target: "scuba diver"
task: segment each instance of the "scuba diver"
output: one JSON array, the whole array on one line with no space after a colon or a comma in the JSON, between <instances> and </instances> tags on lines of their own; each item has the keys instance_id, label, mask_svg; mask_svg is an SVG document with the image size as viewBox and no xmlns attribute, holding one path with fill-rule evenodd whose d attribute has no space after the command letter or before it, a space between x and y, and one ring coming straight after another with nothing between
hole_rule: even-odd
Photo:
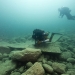
<instances>
[{"instance_id":1,"label":"scuba diver","mask_svg":"<svg viewBox=\"0 0 75 75\"><path fill-rule=\"evenodd\" d=\"M65 14L67 18L69 20L75 20L75 16L73 16L70 14L71 10L67 7L62 7L57 10L60 12L60 16L62 19Z\"/></svg>"},{"instance_id":2,"label":"scuba diver","mask_svg":"<svg viewBox=\"0 0 75 75\"><path fill-rule=\"evenodd\" d=\"M35 45L37 45L48 42L51 42L54 35L55 34L60 34L58 33L52 33L50 38L48 38L49 32L45 32L45 31L39 29L35 29L33 32L32 38L35 40Z\"/></svg>"}]
</instances>

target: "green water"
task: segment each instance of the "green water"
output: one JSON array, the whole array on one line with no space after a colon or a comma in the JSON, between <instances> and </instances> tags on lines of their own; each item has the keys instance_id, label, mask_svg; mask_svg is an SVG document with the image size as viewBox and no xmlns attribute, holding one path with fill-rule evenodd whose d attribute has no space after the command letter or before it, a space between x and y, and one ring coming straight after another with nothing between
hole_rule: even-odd
<instances>
[{"instance_id":1,"label":"green water","mask_svg":"<svg viewBox=\"0 0 75 75\"><path fill-rule=\"evenodd\" d=\"M29 33L32 34L32 31L37 28L40 29L44 29L42 30L53 32L59 32L64 31L70 33L74 33L75 31L75 20L68 20L65 15L63 18L59 18L59 14L58 9L59 8L63 6L69 7L71 10L71 14L74 15L75 15L75 0L0 0L0 36L3 37L8 37L19 36L23 36L29 34Z\"/></svg>"}]
</instances>

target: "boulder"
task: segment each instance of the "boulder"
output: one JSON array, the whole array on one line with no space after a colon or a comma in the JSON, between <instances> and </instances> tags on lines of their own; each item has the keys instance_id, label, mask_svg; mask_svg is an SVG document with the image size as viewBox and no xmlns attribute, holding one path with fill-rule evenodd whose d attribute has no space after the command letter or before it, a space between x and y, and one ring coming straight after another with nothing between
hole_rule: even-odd
<instances>
[{"instance_id":1,"label":"boulder","mask_svg":"<svg viewBox=\"0 0 75 75\"><path fill-rule=\"evenodd\" d=\"M24 66L21 66L18 70L18 72L23 73L24 70Z\"/></svg>"},{"instance_id":2,"label":"boulder","mask_svg":"<svg viewBox=\"0 0 75 75\"><path fill-rule=\"evenodd\" d=\"M68 74L60 74L63 75L70 75Z\"/></svg>"},{"instance_id":3,"label":"boulder","mask_svg":"<svg viewBox=\"0 0 75 75\"><path fill-rule=\"evenodd\" d=\"M3 56L3 58L10 56L6 53L4 53Z\"/></svg>"},{"instance_id":4,"label":"boulder","mask_svg":"<svg viewBox=\"0 0 75 75\"><path fill-rule=\"evenodd\" d=\"M55 71L59 73L65 73L66 65L61 63L54 62L52 65L52 66L54 70Z\"/></svg>"},{"instance_id":5,"label":"boulder","mask_svg":"<svg viewBox=\"0 0 75 75\"><path fill-rule=\"evenodd\" d=\"M42 61L43 64L47 63L47 58L44 58Z\"/></svg>"},{"instance_id":6,"label":"boulder","mask_svg":"<svg viewBox=\"0 0 75 75\"><path fill-rule=\"evenodd\" d=\"M32 62L28 62L26 65L27 68L29 68L34 64Z\"/></svg>"},{"instance_id":7,"label":"boulder","mask_svg":"<svg viewBox=\"0 0 75 75\"><path fill-rule=\"evenodd\" d=\"M18 72L14 72L9 75L22 75Z\"/></svg>"},{"instance_id":8,"label":"boulder","mask_svg":"<svg viewBox=\"0 0 75 75\"><path fill-rule=\"evenodd\" d=\"M53 73L53 69L50 65L46 64L43 64L44 69L49 73Z\"/></svg>"},{"instance_id":9,"label":"boulder","mask_svg":"<svg viewBox=\"0 0 75 75\"><path fill-rule=\"evenodd\" d=\"M73 64L71 63L67 63L66 66L68 69L72 69L73 68Z\"/></svg>"},{"instance_id":10,"label":"boulder","mask_svg":"<svg viewBox=\"0 0 75 75\"><path fill-rule=\"evenodd\" d=\"M67 71L67 74L71 75L75 75L75 71Z\"/></svg>"},{"instance_id":11,"label":"boulder","mask_svg":"<svg viewBox=\"0 0 75 75\"><path fill-rule=\"evenodd\" d=\"M5 61L4 63L0 64L0 75L6 75L7 74L16 68L16 64L10 60Z\"/></svg>"},{"instance_id":12,"label":"boulder","mask_svg":"<svg viewBox=\"0 0 75 75\"><path fill-rule=\"evenodd\" d=\"M72 56L71 52L63 52L62 54L61 52L60 58L66 60L69 58L73 57Z\"/></svg>"},{"instance_id":13,"label":"boulder","mask_svg":"<svg viewBox=\"0 0 75 75\"><path fill-rule=\"evenodd\" d=\"M42 62L44 58L44 55L41 55L37 60L37 62Z\"/></svg>"},{"instance_id":14,"label":"boulder","mask_svg":"<svg viewBox=\"0 0 75 75\"><path fill-rule=\"evenodd\" d=\"M0 55L0 61L3 57L3 56L1 52Z\"/></svg>"},{"instance_id":15,"label":"boulder","mask_svg":"<svg viewBox=\"0 0 75 75\"><path fill-rule=\"evenodd\" d=\"M47 64L51 66L52 66L52 61L47 61Z\"/></svg>"},{"instance_id":16,"label":"boulder","mask_svg":"<svg viewBox=\"0 0 75 75\"><path fill-rule=\"evenodd\" d=\"M41 64L37 62L35 63L33 63L35 64L31 67L25 72L20 75L44 75L45 73L45 72Z\"/></svg>"},{"instance_id":17,"label":"boulder","mask_svg":"<svg viewBox=\"0 0 75 75\"><path fill-rule=\"evenodd\" d=\"M9 55L9 57L13 59L13 60L26 61L36 61L41 54L41 50L39 49L27 48L21 51L12 51Z\"/></svg>"},{"instance_id":18,"label":"boulder","mask_svg":"<svg viewBox=\"0 0 75 75\"><path fill-rule=\"evenodd\" d=\"M75 53L75 48L73 48L73 52Z\"/></svg>"},{"instance_id":19,"label":"boulder","mask_svg":"<svg viewBox=\"0 0 75 75\"><path fill-rule=\"evenodd\" d=\"M74 63L75 61L75 59L73 58L68 58L67 61L70 62Z\"/></svg>"}]
</instances>

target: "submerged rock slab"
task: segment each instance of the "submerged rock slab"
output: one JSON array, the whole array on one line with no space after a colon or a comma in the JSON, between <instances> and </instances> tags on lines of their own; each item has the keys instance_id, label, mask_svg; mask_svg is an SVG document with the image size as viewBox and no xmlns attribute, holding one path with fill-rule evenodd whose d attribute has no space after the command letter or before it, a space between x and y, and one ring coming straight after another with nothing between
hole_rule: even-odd
<instances>
[{"instance_id":1,"label":"submerged rock slab","mask_svg":"<svg viewBox=\"0 0 75 75\"><path fill-rule=\"evenodd\" d=\"M11 51L9 47L1 46L0 47L0 53L3 53L1 54L6 53L10 53Z\"/></svg>"},{"instance_id":2,"label":"submerged rock slab","mask_svg":"<svg viewBox=\"0 0 75 75\"><path fill-rule=\"evenodd\" d=\"M14 60L27 61L36 61L37 59L41 54L41 50L39 49L27 48L21 51L13 51L9 54L10 55L8 56Z\"/></svg>"},{"instance_id":3,"label":"submerged rock slab","mask_svg":"<svg viewBox=\"0 0 75 75\"><path fill-rule=\"evenodd\" d=\"M26 72L21 74L22 75L44 75L45 72L41 64L37 62L33 65L33 66L29 68Z\"/></svg>"},{"instance_id":4,"label":"submerged rock slab","mask_svg":"<svg viewBox=\"0 0 75 75\"><path fill-rule=\"evenodd\" d=\"M50 54L48 53L53 54L58 54L58 56L61 52L60 48L58 47L60 47L59 44L60 43L54 43L46 42L48 43L43 43L39 45L35 45L35 49L36 48L42 49L40 50L44 53L47 53Z\"/></svg>"},{"instance_id":5,"label":"submerged rock slab","mask_svg":"<svg viewBox=\"0 0 75 75\"><path fill-rule=\"evenodd\" d=\"M50 46L46 48L41 48L42 52L51 53L53 53L60 54L61 52L60 48L57 46Z\"/></svg>"}]
</instances>

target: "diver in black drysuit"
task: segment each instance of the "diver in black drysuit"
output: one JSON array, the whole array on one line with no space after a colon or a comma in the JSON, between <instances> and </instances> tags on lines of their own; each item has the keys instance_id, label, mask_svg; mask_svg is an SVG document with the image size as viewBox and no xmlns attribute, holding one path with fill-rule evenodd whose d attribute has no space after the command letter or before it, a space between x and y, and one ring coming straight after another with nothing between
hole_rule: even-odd
<instances>
[{"instance_id":1,"label":"diver in black drysuit","mask_svg":"<svg viewBox=\"0 0 75 75\"><path fill-rule=\"evenodd\" d=\"M37 29L36 28L33 32L32 38L35 39L35 44L39 41L40 42L44 42L47 38L45 40L45 36L48 36L48 34L46 34L43 30Z\"/></svg>"},{"instance_id":2,"label":"diver in black drysuit","mask_svg":"<svg viewBox=\"0 0 75 75\"><path fill-rule=\"evenodd\" d=\"M35 45L38 45L43 43L50 42L52 41L53 37L55 34L61 35L63 34L57 33L52 33L50 37L48 37L49 33L50 32L46 32L42 30L38 29L35 29L34 28L32 37L35 41Z\"/></svg>"},{"instance_id":3,"label":"diver in black drysuit","mask_svg":"<svg viewBox=\"0 0 75 75\"><path fill-rule=\"evenodd\" d=\"M60 12L60 16L62 19L65 14L68 20L75 20L75 16L73 16L70 14L71 10L67 7L61 7L63 8L59 8L58 11Z\"/></svg>"}]
</instances>

